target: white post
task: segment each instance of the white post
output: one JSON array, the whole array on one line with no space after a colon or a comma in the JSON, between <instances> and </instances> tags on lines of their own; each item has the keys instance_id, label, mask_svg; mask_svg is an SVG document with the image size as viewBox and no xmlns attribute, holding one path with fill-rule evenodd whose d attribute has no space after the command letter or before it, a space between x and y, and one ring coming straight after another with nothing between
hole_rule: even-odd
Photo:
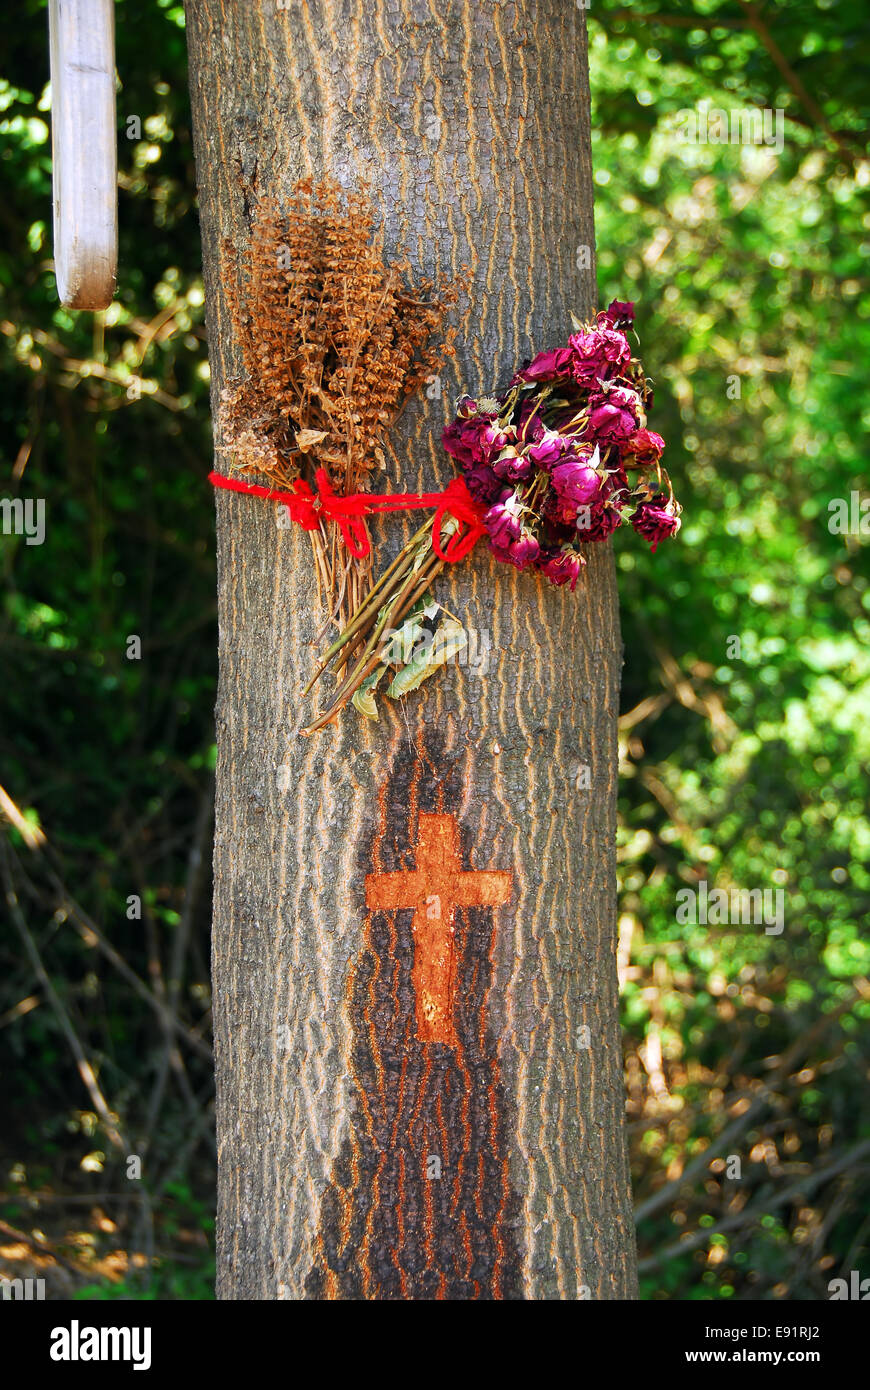
<instances>
[{"instance_id":1,"label":"white post","mask_svg":"<svg viewBox=\"0 0 870 1390\"><path fill-rule=\"evenodd\" d=\"M116 133L113 0L50 0L49 18L51 65L54 231L55 272L60 300L65 307L88 310L106 309L113 298L117 260L117 137Z\"/></svg>"}]
</instances>

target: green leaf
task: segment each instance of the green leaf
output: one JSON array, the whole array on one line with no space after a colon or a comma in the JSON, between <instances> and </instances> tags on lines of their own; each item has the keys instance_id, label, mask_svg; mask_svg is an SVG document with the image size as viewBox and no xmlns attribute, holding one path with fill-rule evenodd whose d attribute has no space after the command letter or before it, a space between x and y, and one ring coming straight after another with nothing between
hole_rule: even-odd
<instances>
[{"instance_id":1,"label":"green leaf","mask_svg":"<svg viewBox=\"0 0 870 1390\"><path fill-rule=\"evenodd\" d=\"M375 690L381 678L387 669L386 666L379 666L354 692L352 696L352 702L358 711L378 723L379 715L374 695Z\"/></svg>"},{"instance_id":2,"label":"green leaf","mask_svg":"<svg viewBox=\"0 0 870 1390\"><path fill-rule=\"evenodd\" d=\"M439 624L431 640L424 640L411 659L397 673L386 691L391 698L398 698L418 688L422 682L450 660L467 645L467 636L461 624L449 614Z\"/></svg>"}]
</instances>

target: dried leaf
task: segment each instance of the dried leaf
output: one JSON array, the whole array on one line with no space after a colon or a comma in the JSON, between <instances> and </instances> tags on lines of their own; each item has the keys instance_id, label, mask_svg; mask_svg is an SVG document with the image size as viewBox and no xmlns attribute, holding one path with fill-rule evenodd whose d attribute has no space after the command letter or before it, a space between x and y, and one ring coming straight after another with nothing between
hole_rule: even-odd
<instances>
[{"instance_id":1,"label":"dried leaf","mask_svg":"<svg viewBox=\"0 0 870 1390\"><path fill-rule=\"evenodd\" d=\"M322 430L312 429L302 429L296 432L296 444L300 451L305 452L309 451L314 446L322 442L327 436L327 432Z\"/></svg>"}]
</instances>

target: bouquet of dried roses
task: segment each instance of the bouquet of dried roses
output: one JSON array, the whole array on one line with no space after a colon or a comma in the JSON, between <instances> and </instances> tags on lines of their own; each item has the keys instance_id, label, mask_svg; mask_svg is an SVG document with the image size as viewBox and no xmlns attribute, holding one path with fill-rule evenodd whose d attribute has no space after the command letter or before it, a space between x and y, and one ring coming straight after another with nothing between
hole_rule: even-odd
<instances>
[{"instance_id":1,"label":"bouquet of dried roses","mask_svg":"<svg viewBox=\"0 0 870 1390\"><path fill-rule=\"evenodd\" d=\"M455 419L443 430L442 444L459 466L464 484L459 510L439 509L433 525L422 526L359 606L317 670L308 690L332 663L346 672L329 706L305 732L310 733L332 721L349 699L367 716L377 718L375 691L385 675L392 675L387 693L397 697L420 684L444 660L431 658L433 624L442 623L446 640L438 650L454 654L462 646L462 624L431 601L430 585L459 540L462 555L484 533L494 556L522 570L536 569L553 584L575 587L586 560L586 546L605 540L626 521L655 548L679 530L681 510L661 461L665 441L646 427L653 391L640 362L633 357L626 333L633 323L633 304L615 301L590 324L578 323L566 346L543 352L523 367L498 396L460 399Z\"/></svg>"},{"instance_id":2,"label":"bouquet of dried roses","mask_svg":"<svg viewBox=\"0 0 870 1390\"><path fill-rule=\"evenodd\" d=\"M680 525L680 508L660 461L665 441L647 428L646 412L652 403L652 390L639 361L634 359L624 330L633 322L633 304L614 301L593 325L580 325L565 347L543 352L516 374L503 394L490 398L460 400L455 420L443 432L443 445L459 464L471 496L485 509L482 519L494 556L521 569L536 568L553 584L574 587L586 561L585 546L607 539L626 520L655 548L662 539L675 535Z\"/></svg>"}]
</instances>

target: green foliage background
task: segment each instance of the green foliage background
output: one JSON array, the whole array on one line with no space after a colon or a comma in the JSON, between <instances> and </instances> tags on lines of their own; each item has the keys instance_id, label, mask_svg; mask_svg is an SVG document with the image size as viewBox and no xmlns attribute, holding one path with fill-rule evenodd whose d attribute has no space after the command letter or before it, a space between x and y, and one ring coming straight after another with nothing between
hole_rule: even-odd
<instances>
[{"instance_id":1,"label":"green foliage background","mask_svg":"<svg viewBox=\"0 0 870 1390\"><path fill-rule=\"evenodd\" d=\"M631 1138L644 1298L825 1298L830 1277L870 1266L870 1145L867 1117L869 832L866 791L870 714L870 605L866 537L830 533L828 504L865 486L869 170L863 148L870 17L858 0L793 0L787 4L670 0L666 11L594 0L589 13L600 296L636 299L643 357L658 386L652 425L669 441L666 462L686 512L681 538L655 555L616 537L626 651L622 731L620 948ZM15 828L0 836L5 908L0 931L0 1104L15 1120L0 1142L0 1272L44 1242L65 1259L66 1290L78 1297L210 1298L214 1155L208 1039L208 861L216 649L207 367L181 7L117 3L121 240L118 300L99 320L58 308L51 266L46 24L42 0L26 0L5 36L0 85L0 359L0 496L48 499L46 544L0 535L0 785L48 841L32 851ZM677 924L676 891L699 884L783 890L786 929ZM784 110L783 151L678 141L675 114L701 106ZM146 1176L134 1184L98 1120L57 1017L60 1008L95 1067L102 1091ZM154 999L176 1013L184 1028L172 1046ZM129 636L142 638L142 660L126 659Z\"/></svg>"}]
</instances>

